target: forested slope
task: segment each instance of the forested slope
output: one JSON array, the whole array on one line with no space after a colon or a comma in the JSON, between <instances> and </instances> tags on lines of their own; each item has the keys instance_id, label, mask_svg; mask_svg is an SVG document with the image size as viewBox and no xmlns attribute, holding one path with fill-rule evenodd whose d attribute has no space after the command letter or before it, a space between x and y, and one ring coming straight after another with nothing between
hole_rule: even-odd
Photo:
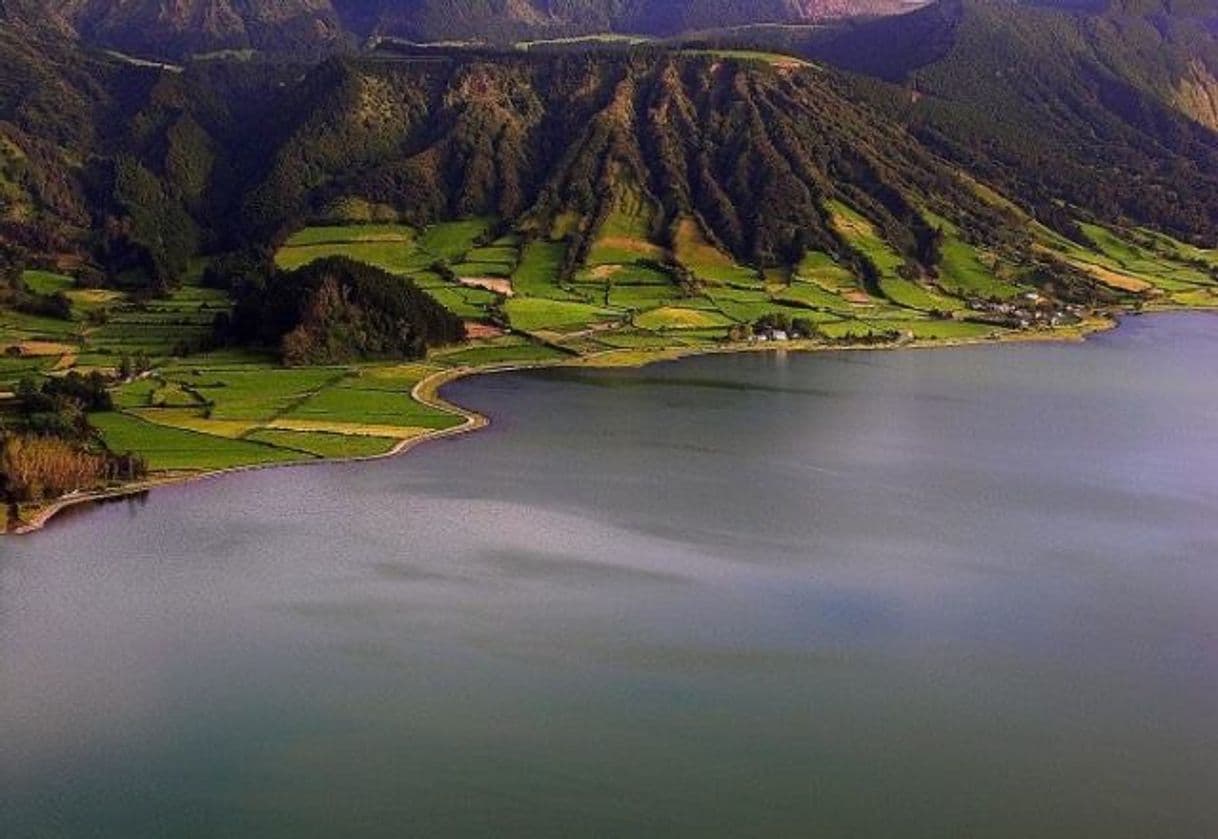
<instances>
[{"instance_id":1,"label":"forested slope","mask_svg":"<svg viewBox=\"0 0 1218 839\"><path fill-rule=\"evenodd\" d=\"M888 116L905 124L924 144L1032 207L1046 221L1076 211L1105 220L1127 218L1197 240L1218 240L1218 81L1218 27L1214 4L1115 3L1097 11L1073 11L993 0L949 0L903 17L857 26L803 47L806 54L900 85L900 89L862 84L857 90Z\"/></svg>"},{"instance_id":2,"label":"forested slope","mask_svg":"<svg viewBox=\"0 0 1218 839\"><path fill-rule=\"evenodd\" d=\"M650 238L663 245L677 221L694 217L706 235L741 260L760 265L792 264L808 249L841 250L826 207L837 199L865 213L910 263L925 262L931 228L922 209L948 217L979 240L1018 247L1019 237L995 209L905 133L842 96L842 80L819 68L777 69L760 62L662 52L482 57L466 53L398 59L332 59L287 83L283 68L201 63L180 74L119 65L63 52L59 61L39 64L18 42L8 46L26 76L50 75L36 82L42 96L28 100L15 85L0 105L9 159L4 217L6 236L37 248L77 246L114 280L144 272L155 283L173 282L195 253L273 244L311 219L341 216L356 204L415 224L490 213L521 229L545 231L565 224L577 242L591 233L625 187L645 194ZM56 119L71 112L84 119Z\"/></svg>"}]
</instances>

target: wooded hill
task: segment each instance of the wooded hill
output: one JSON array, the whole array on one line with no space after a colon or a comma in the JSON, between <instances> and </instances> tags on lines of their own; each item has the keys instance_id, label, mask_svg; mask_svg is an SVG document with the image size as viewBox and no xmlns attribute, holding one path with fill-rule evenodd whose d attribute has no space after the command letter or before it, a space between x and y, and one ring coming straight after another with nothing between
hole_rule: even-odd
<instances>
[{"instance_id":1,"label":"wooded hill","mask_svg":"<svg viewBox=\"0 0 1218 839\"><path fill-rule=\"evenodd\" d=\"M271 65L198 63L180 74L126 65L69 49L40 49L0 35L14 73L0 92L0 148L4 148L4 235L36 252L78 251L115 283L171 284L195 254L273 245L309 221L367 216L416 224L475 215L497 215L510 228L572 238L575 254L625 191L642 197L647 240L666 246L678 221L695 219L704 236L742 261L761 266L793 265L808 249L847 253L826 209L837 200L863 213L914 270L933 269L931 213L949 220L979 243L1018 250L1028 243L1019 224L900 129L844 96L848 83L829 70L770 66L761 61L647 50L628 54L482 55L463 53L377 59L333 58L308 71Z\"/></svg>"},{"instance_id":2,"label":"wooded hill","mask_svg":"<svg viewBox=\"0 0 1218 839\"><path fill-rule=\"evenodd\" d=\"M857 83L852 92L904 126L928 148L959 165L1048 218L1056 214L1092 214L1101 220L1133 219L1181 236L1218 241L1218 6L1210 0L1186 3L1134 0L1062 8L996 0L945 0L907 15L832 29L764 37L771 48L780 48L891 83ZM719 46L739 46L730 38L717 38ZM747 43L754 46L762 33L751 32Z\"/></svg>"}]
</instances>

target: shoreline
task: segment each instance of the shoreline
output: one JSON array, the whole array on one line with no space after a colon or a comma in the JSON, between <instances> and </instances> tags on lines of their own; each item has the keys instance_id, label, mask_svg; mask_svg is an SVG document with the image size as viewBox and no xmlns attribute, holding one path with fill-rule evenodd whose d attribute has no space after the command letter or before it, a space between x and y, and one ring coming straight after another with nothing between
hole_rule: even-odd
<instances>
[{"instance_id":1,"label":"shoreline","mask_svg":"<svg viewBox=\"0 0 1218 839\"><path fill-rule=\"evenodd\" d=\"M553 362L522 362L440 370L415 384L409 397L427 406L449 412L465 419L459 426L431 431L398 442L391 450L382 454L341 458L320 458L296 462L255 464L198 472L164 474L135 483L61 497L38 508L31 517L15 527L0 532L0 537L28 535L42 530L60 513L83 505L134 497L156 489L259 471L381 461L398 457L425 443L475 432L491 426L490 418L442 398L441 388L468 377L544 369L573 368L630 369L693 357L760 352L795 352L800 353L923 350L1030 343L1078 343L1118 328L1123 317L1188 312L1203 313L1208 310L1184 307L1137 311L1109 312L1063 332L1015 332L999 337L912 340L895 344L869 344L827 345L809 341L758 344L738 343L706 348L675 348L656 350L611 350L604 353Z\"/></svg>"}]
</instances>

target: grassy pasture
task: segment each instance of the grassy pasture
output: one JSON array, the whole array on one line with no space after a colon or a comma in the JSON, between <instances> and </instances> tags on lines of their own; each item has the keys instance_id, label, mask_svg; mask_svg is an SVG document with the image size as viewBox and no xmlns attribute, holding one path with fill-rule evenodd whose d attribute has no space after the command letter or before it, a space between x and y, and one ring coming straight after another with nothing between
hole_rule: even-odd
<instances>
[{"instance_id":1,"label":"grassy pasture","mask_svg":"<svg viewBox=\"0 0 1218 839\"><path fill-rule=\"evenodd\" d=\"M938 283L946 290L962 297L980 297L1006 300L1017 296L1021 289L1000 279L993 270L985 264L972 246L951 234L945 234L941 247Z\"/></svg>"},{"instance_id":2,"label":"grassy pasture","mask_svg":"<svg viewBox=\"0 0 1218 839\"><path fill-rule=\"evenodd\" d=\"M320 458L355 458L379 456L388 453L398 442L390 438L319 432L305 432L264 429L250 434L247 439L286 449L299 451Z\"/></svg>"},{"instance_id":3,"label":"grassy pasture","mask_svg":"<svg viewBox=\"0 0 1218 839\"><path fill-rule=\"evenodd\" d=\"M487 235L496 220L490 216L459 221L435 224L424 229L418 240L419 249L434 257L451 262L459 261L467 253L474 248L476 243Z\"/></svg>"},{"instance_id":4,"label":"grassy pasture","mask_svg":"<svg viewBox=\"0 0 1218 839\"><path fill-rule=\"evenodd\" d=\"M704 329L729 326L733 323L729 318L714 312L670 306L649 310L635 317L634 322L637 327L648 330L689 329Z\"/></svg>"},{"instance_id":5,"label":"grassy pasture","mask_svg":"<svg viewBox=\"0 0 1218 839\"><path fill-rule=\"evenodd\" d=\"M688 331L679 336L675 336L641 329L624 329L606 333L598 337L602 344L611 349L635 349L658 350L672 348L675 339L679 340L686 337Z\"/></svg>"},{"instance_id":6,"label":"grassy pasture","mask_svg":"<svg viewBox=\"0 0 1218 839\"><path fill-rule=\"evenodd\" d=\"M15 343L22 340L61 340L71 338L79 331L80 325L74 322L25 314L9 310L0 310L0 335L4 336L7 343Z\"/></svg>"},{"instance_id":7,"label":"grassy pasture","mask_svg":"<svg viewBox=\"0 0 1218 839\"><path fill-rule=\"evenodd\" d=\"M870 259L882 275L893 274L904 264L904 258L883 239L873 223L860 213L842 202L830 201L828 205L832 225L837 232L850 243L852 247Z\"/></svg>"},{"instance_id":8,"label":"grassy pasture","mask_svg":"<svg viewBox=\"0 0 1218 839\"><path fill-rule=\"evenodd\" d=\"M681 293L676 287L668 285L625 285L611 284L608 289L608 303L614 307L633 310L644 310L668 305L681 300Z\"/></svg>"},{"instance_id":9,"label":"grassy pasture","mask_svg":"<svg viewBox=\"0 0 1218 839\"><path fill-rule=\"evenodd\" d=\"M156 424L123 413L111 412L90 415L90 421L99 431L108 448L116 452L136 451L144 456L152 470L207 470L305 459L301 454L258 443L228 439Z\"/></svg>"},{"instance_id":10,"label":"grassy pasture","mask_svg":"<svg viewBox=\"0 0 1218 839\"><path fill-rule=\"evenodd\" d=\"M815 284L828 291L838 293L856 290L861 290L861 285L851 271L838 263L828 254L817 251L811 251L806 253L794 271L796 279Z\"/></svg>"},{"instance_id":11,"label":"grassy pasture","mask_svg":"<svg viewBox=\"0 0 1218 839\"><path fill-rule=\"evenodd\" d=\"M845 314L849 314L855 308L838 294L828 291L819 285L808 282L795 282L788 286L780 286L771 289L771 299L781 304L828 310Z\"/></svg>"},{"instance_id":12,"label":"grassy pasture","mask_svg":"<svg viewBox=\"0 0 1218 839\"><path fill-rule=\"evenodd\" d=\"M761 279L757 271L737 264L731 257L711 244L704 235L695 220L691 218L683 218L677 223L673 233L674 252L676 259L695 275L701 281L712 284L729 285L760 285Z\"/></svg>"},{"instance_id":13,"label":"grassy pasture","mask_svg":"<svg viewBox=\"0 0 1218 839\"><path fill-rule=\"evenodd\" d=\"M31 358L25 357L17 358L0 355L0 391L11 391L22 378L29 376L35 376L50 370L56 364L56 359L44 357Z\"/></svg>"},{"instance_id":14,"label":"grassy pasture","mask_svg":"<svg viewBox=\"0 0 1218 839\"><path fill-rule=\"evenodd\" d=\"M612 204L609 212L598 230L587 258L587 266L612 265L627 265L643 260L658 260L663 258L663 249L651 241L657 211L631 174L621 173L611 199Z\"/></svg>"},{"instance_id":15,"label":"grassy pasture","mask_svg":"<svg viewBox=\"0 0 1218 839\"><path fill-rule=\"evenodd\" d=\"M472 249L466 253L464 259L469 262L495 263L506 264L514 267L519 257L519 251L515 246L494 245Z\"/></svg>"},{"instance_id":16,"label":"grassy pasture","mask_svg":"<svg viewBox=\"0 0 1218 839\"><path fill-rule=\"evenodd\" d=\"M406 274L421 267L420 255L416 251L416 233L412 228L402 225L310 226L290 237L275 257L276 265L286 270L293 270L328 256L342 256L378 267L395 274Z\"/></svg>"},{"instance_id":17,"label":"grassy pasture","mask_svg":"<svg viewBox=\"0 0 1218 839\"><path fill-rule=\"evenodd\" d=\"M1218 264L1218 255L1179 243L1166 237L1144 237L1136 231L1120 235L1116 231L1091 224L1081 224L1083 231L1100 252L1120 269L1159 288L1170 291L1184 291L1213 284L1215 279L1209 269Z\"/></svg>"},{"instance_id":18,"label":"grassy pasture","mask_svg":"<svg viewBox=\"0 0 1218 839\"><path fill-rule=\"evenodd\" d=\"M852 247L870 261L879 273L879 284L881 292L896 305L920 311L941 310L953 310L960 307L960 301L930 290L915 282L902 278L899 271L905 263L905 258L883 239L874 225L860 213L839 201L830 201L828 205L833 226L838 233L849 242Z\"/></svg>"},{"instance_id":19,"label":"grassy pasture","mask_svg":"<svg viewBox=\"0 0 1218 839\"><path fill-rule=\"evenodd\" d=\"M426 293L459 317L474 320L482 319L488 316L491 308L499 302L499 296L485 289L460 286L445 285L427 288Z\"/></svg>"},{"instance_id":20,"label":"grassy pasture","mask_svg":"<svg viewBox=\"0 0 1218 839\"><path fill-rule=\"evenodd\" d=\"M507 301L503 306L514 328L529 332L541 330L570 331L620 317L622 313L592 304L532 298L517 297Z\"/></svg>"},{"instance_id":21,"label":"grassy pasture","mask_svg":"<svg viewBox=\"0 0 1218 839\"><path fill-rule=\"evenodd\" d=\"M75 282L73 278L52 272L40 270L25 270L22 274L22 278L27 288L34 293L47 295L59 292L66 292L74 288Z\"/></svg>"},{"instance_id":22,"label":"grassy pasture","mask_svg":"<svg viewBox=\"0 0 1218 839\"><path fill-rule=\"evenodd\" d=\"M674 286L674 279L668 271L651 264L642 264L635 263L620 266L606 278L615 285L639 285Z\"/></svg>"},{"instance_id":23,"label":"grassy pasture","mask_svg":"<svg viewBox=\"0 0 1218 839\"><path fill-rule=\"evenodd\" d=\"M312 394L345 376L345 370L331 368L273 369L262 370L223 370L205 371L184 381L212 406L211 416L216 419L233 420L266 421L286 411Z\"/></svg>"},{"instance_id":24,"label":"grassy pasture","mask_svg":"<svg viewBox=\"0 0 1218 839\"><path fill-rule=\"evenodd\" d=\"M792 317L810 317L812 311L801 305L788 305L771 297L769 293L759 290L731 288L714 288L707 291L707 296L721 313L731 321L749 324L769 314L784 313Z\"/></svg>"},{"instance_id":25,"label":"grassy pasture","mask_svg":"<svg viewBox=\"0 0 1218 839\"><path fill-rule=\"evenodd\" d=\"M507 263L463 262L452 266L452 270L458 277L467 278L489 277L494 278L510 278L513 272L513 265Z\"/></svg>"},{"instance_id":26,"label":"grassy pasture","mask_svg":"<svg viewBox=\"0 0 1218 839\"><path fill-rule=\"evenodd\" d=\"M346 426L365 425L387 428L422 429L446 429L460 424L463 420L455 415L429 407L413 400L407 391L398 392L376 388L360 388L358 378L325 389L301 402L282 415L282 419L341 424Z\"/></svg>"},{"instance_id":27,"label":"grassy pasture","mask_svg":"<svg viewBox=\"0 0 1218 839\"><path fill-rule=\"evenodd\" d=\"M515 291L520 295L561 300L571 300L574 296L558 284L562 267L566 256L567 246L563 243L537 240L529 243L523 248L520 261L512 275L512 281Z\"/></svg>"},{"instance_id":28,"label":"grassy pasture","mask_svg":"<svg viewBox=\"0 0 1218 839\"><path fill-rule=\"evenodd\" d=\"M880 280L880 287L885 296L895 304L911 309L930 312L934 310L949 311L960 308L960 301L931 291L915 282L898 277L885 277Z\"/></svg>"},{"instance_id":29,"label":"grassy pasture","mask_svg":"<svg viewBox=\"0 0 1218 839\"><path fill-rule=\"evenodd\" d=\"M206 410L195 408L139 408L129 409L127 413L157 424L232 439L241 438L258 427L257 421L212 419L207 416Z\"/></svg>"},{"instance_id":30,"label":"grassy pasture","mask_svg":"<svg viewBox=\"0 0 1218 839\"><path fill-rule=\"evenodd\" d=\"M438 360L454 366L469 366L536 363L553 361L570 358L570 355L547 345L512 339L471 347L441 356Z\"/></svg>"}]
</instances>

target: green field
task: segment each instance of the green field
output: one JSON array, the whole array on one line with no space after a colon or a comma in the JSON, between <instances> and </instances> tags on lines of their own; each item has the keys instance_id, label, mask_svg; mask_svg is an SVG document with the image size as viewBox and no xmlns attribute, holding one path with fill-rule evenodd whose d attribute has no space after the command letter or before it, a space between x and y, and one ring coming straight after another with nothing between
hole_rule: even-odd
<instances>
[{"instance_id":1,"label":"green field","mask_svg":"<svg viewBox=\"0 0 1218 839\"><path fill-rule=\"evenodd\" d=\"M751 286L760 285L761 278L756 270L737 264L730 256L707 241L696 221L686 218L678 222L673 232L674 253L677 260L701 281L714 285L732 285Z\"/></svg>"},{"instance_id":2,"label":"green field","mask_svg":"<svg viewBox=\"0 0 1218 839\"><path fill-rule=\"evenodd\" d=\"M902 277L900 271L906 262L905 258L883 239L874 225L860 213L840 202L830 202L831 217L836 230L857 251L874 265L879 275L879 287L884 296L898 306L921 311L943 310L948 311L962 308L961 301L938 293L916 282ZM976 266L962 262L960 267L970 269ZM963 259L962 252L956 251L957 259Z\"/></svg>"},{"instance_id":3,"label":"green field","mask_svg":"<svg viewBox=\"0 0 1218 839\"><path fill-rule=\"evenodd\" d=\"M568 247L565 243L538 240L528 243L523 249L520 261L512 276L512 285L518 295L559 300L570 300L574 298L573 294L559 285L559 278Z\"/></svg>"},{"instance_id":4,"label":"green field","mask_svg":"<svg viewBox=\"0 0 1218 839\"><path fill-rule=\"evenodd\" d=\"M862 290L857 278L851 272L827 254L817 251L808 251L793 271L796 280L814 284L828 291L838 293Z\"/></svg>"},{"instance_id":5,"label":"green field","mask_svg":"<svg viewBox=\"0 0 1218 839\"><path fill-rule=\"evenodd\" d=\"M290 450L295 450L320 458L335 458L340 459L373 457L383 455L391 451L396 444L395 440L379 437L327 433L262 430L250 434L247 439Z\"/></svg>"},{"instance_id":6,"label":"green field","mask_svg":"<svg viewBox=\"0 0 1218 839\"><path fill-rule=\"evenodd\" d=\"M394 274L406 274L426 265L425 260L421 265L416 246L416 234L413 229L402 225L360 225L356 226L323 226L307 228L290 237L276 255L276 264L281 268L292 270L329 256L341 256L374 265Z\"/></svg>"},{"instance_id":7,"label":"green field","mask_svg":"<svg viewBox=\"0 0 1218 839\"><path fill-rule=\"evenodd\" d=\"M307 458L300 453L258 443L228 439L150 423L126 414L115 412L90 415L90 421L99 431L108 448L117 453L137 452L146 458L151 470L212 470L259 464L298 461Z\"/></svg>"},{"instance_id":8,"label":"green field","mask_svg":"<svg viewBox=\"0 0 1218 839\"><path fill-rule=\"evenodd\" d=\"M717 313L694 309L675 307L665 307L645 312L634 319L635 325L640 328L648 330L687 329L702 329L731 326L732 320Z\"/></svg>"},{"instance_id":9,"label":"green field","mask_svg":"<svg viewBox=\"0 0 1218 839\"><path fill-rule=\"evenodd\" d=\"M458 261L475 246L479 239L487 235L496 220L492 218L478 218L433 225L425 228L418 240L419 248L427 254L437 259L453 262Z\"/></svg>"},{"instance_id":10,"label":"green field","mask_svg":"<svg viewBox=\"0 0 1218 839\"><path fill-rule=\"evenodd\" d=\"M401 391L363 387L358 379L348 379L340 384L323 390L303 401L281 416L283 420L305 420L314 422L409 428L444 429L460 424L462 419L454 414L433 409L410 398L408 389Z\"/></svg>"},{"instance_id":11,"label":"green field","mask_svg":"<svg viewBox=\"0 0 1218 839\"><path fill-rule=\"evenodd\" d=\"M621 313L591 304L543 299L516 297L506 302L503 307L513 327L528 332L543 330L568 331L584 328L620 317Z\"/></svg>"},{"instance_id":12,"label":"green field","mask_svg":"<svg viewBox=\"0 0 1218 839\"><path fill-rule=\"evenodd\" d=\"M22 279L29 290L39 294L47 295L70 290L76 285L73 278L61 274L40 270L25 270L22 274Z\"/></svg>"},{"instance_id":13,"label":"green field","mask_svg":"<svg viewBox=\"0 0 1218 839\"><path fill-rule=\"evenodd\" d=\"M771 289L771 296L776 302L793 306L799 306L848 314L855 308L839 295L826 290L822 286L807 282L795 282L788 286Z\"/></svg>"},{"instance_id":14,"label":"green field","mask_svg":"<svg viewBox=\"0 0 1218 839\"><path fill-rule=\"evenodd\" d=\"M470 366L550 362L565 359L569 359L573 356L549 346L509 337L453 352L447 352L436 357L436 361L455 366Z\"/></svg>"}]
</instances>

